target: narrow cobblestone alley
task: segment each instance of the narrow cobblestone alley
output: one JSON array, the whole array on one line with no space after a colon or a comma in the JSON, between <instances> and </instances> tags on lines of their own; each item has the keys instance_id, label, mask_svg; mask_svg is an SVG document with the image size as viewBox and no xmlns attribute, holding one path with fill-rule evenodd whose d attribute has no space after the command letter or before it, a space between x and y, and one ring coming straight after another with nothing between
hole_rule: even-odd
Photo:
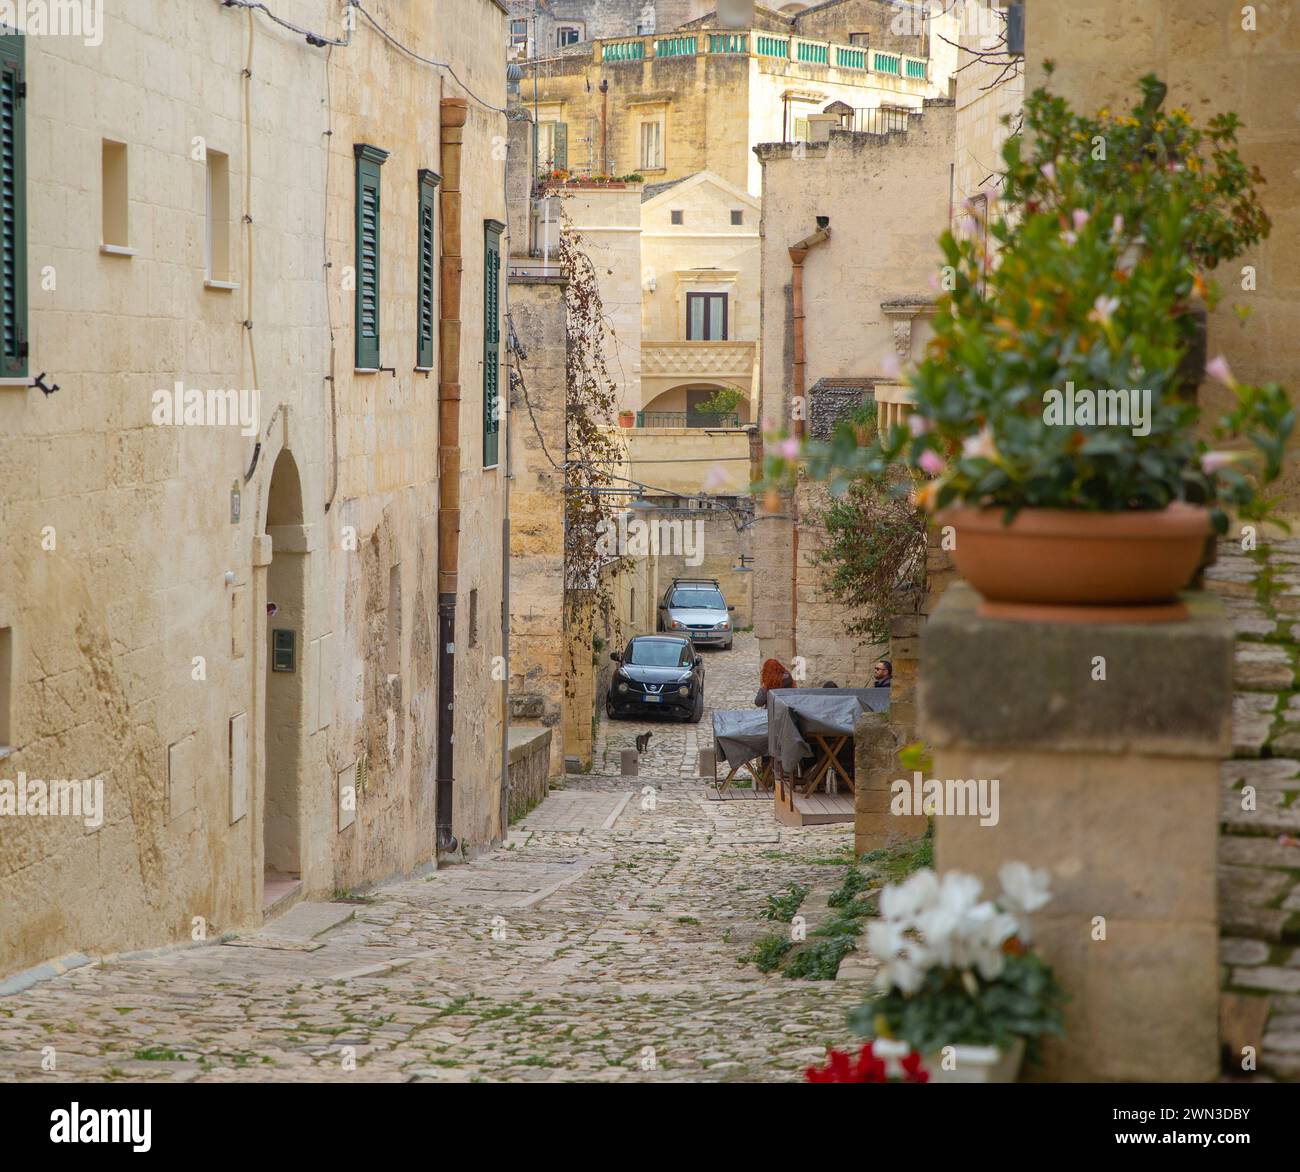
<instances>
[{"instance_id":1,"label":"narrow cobblestone alley","mask_svg":"<svg viewBox=\"0 0 1300 1172\"><path fill-rule=\"evenodd\" d=\"M569 778L513 830L502 848L471 862L378 888L366 903L311 905L231 944L190 947L84 965L0 1001L0 1079L290 1080L797 1080L828 1044L848 1041L844 1012L862 996L862 978L825 982L793 981L737 963L750 941L774 928L759 916L767 896L795 882L824 881L851 849L851 826L778 829L768 800L710 800L711 787L693 777L696 736L710 724L600 722L595 772ZM753 636L743 636L732 652L706 652L706 695L711 706L752 703L756 666ZM652 735L639 779L617 777L618 750L648 727ZM352 917L313 937L320 924L350 912Z\"/></svg>"}]
</instances>

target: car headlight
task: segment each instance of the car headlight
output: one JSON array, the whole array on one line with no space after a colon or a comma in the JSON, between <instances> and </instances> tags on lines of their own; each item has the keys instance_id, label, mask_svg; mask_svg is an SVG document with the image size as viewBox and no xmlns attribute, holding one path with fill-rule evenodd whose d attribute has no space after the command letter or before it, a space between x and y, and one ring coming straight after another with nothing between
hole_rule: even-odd
<instances>
[{"instance_id":1,"label":"car headlight","mask_svg":"<svg viewBox=\"0 0 1300 1172\"><path fill-rule=\"evenodd\" d=\"M716 624L716 629L724 630L729 628L729 620L724 620Z\"/></svg>"},{"instance_id":2,"label":"car headlight","mask_svg":"<svg viewBox=\"0 0 1300 1172\"><path fill-rule=\"evenodd\" d=\"M690 693L690 688L686 685L679 686L678 693L680 697L687 697Z\"/></svg>"},{"instance_id":3,"label":"car headlight","mask_svg":"<svg viewBox=\"0 0 1300 1172\"><path fill-rule=\"evenodd\" d=\"M678 620L673 619L670 624L671 629L686 629L686 624Z\"/></svg>"},{"instance_id":4,"label":"car headlight","mask_svg":"<svg viewBox=\"0 0 1300 1172\"><path fill-rule=\"evenodd\" d=\"M628 684L625 682L619 682L617 691L621 694L625 694L629 691Z\"/></svg>"}]
</instances>

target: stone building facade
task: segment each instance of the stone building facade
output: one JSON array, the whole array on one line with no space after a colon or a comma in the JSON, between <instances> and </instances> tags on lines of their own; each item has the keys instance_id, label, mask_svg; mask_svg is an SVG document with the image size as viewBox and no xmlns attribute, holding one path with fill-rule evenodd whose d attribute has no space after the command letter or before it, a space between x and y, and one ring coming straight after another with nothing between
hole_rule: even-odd
<instances>
[{"instance_id":1,"label":"stone building facade","mask_svg":"<svg viewBox=\"0 0 1300 1172\"><path fill-rule=\"evenodd\" d=\"M538 170L557 169L577 174L642 175L648 183L660 183L708 170L757 197L762 176L751 149L759 143L801 141L807 138L809 118L834 101L852 110L897 106L919 109L924 99L948 94L951 56L944 42L921 33L898 37L889 30L898 9L884 0L846 0L832 7L843 19L829 23L829 11L786 17L758 8L746 27L729 26L714 12L668 34L638 35L633 30L523 62L518 101L532 111L539 126ZM827 35L853 23L868 31L861 43L835 42Z\"/></svg>"},{"instance_id":2,"label":"stone building facade","mask_svg":"<svg viewBox=\"0 0 1300 1172\"><path fill-rule=\"evenodd\" d=\"M882 417L903 398L899 371L923 349L939 256L937 241L949 220L949 169L954 149L954 103L945 99L926 102L924 113L908 116L904 128L886 135L830 130L828 142L807 146L801 156L789 145L765 144L756 152L763 166L762 289L763 324L762 417L777 427L793 431L796 411L791 246L809 237L826 216L830 237L809 250L803 263L802 290L806 365L801 409L804 419L819 420L819 399L828 398L839 412L873 398ZM844 634L845 608L822 594L819 571L808 561L823 539L814 517L823 499L821 488L802 481L798 490L755 529L754 624L762 658L802 659L807 678L864 686L880 649L857 645Z\"/></svg>"},{"instance_id":3,"label":"stone building facade","mask_svg":"<svg viewBox=\"0 0 1300 1172\"><path fill-rule=\"evenodd\" d=\"M499 353L493 240L504 217L503 165L493 152L506 120L438 71L399 52L362 19L349 33L335 3L299 0L284 13L333 47L314 46L250 9L108 0L101 46L59 36L4 36L8 81L24 82L4 150L19 152L15 197L25 224L8 240L27 265L5 275L26 328L6 325L11 361L0 394L0 517L0 781L77 778L102 781L102 817L0 816L0 967L11 971L72 950L106 953L255 924L295 898L326 896L435 862L440 789L446 841L471 852L503 834L504 743L501 612L504 510L499 449L504 428L484 377ZM453 23L434 19L432 2L386 7L375 16L393 38L427 58L450 61L473 94L503 108L505 11L493 0L466 0ZM439 711L454 697L453 718L438 752Z\"/></svg>"}]
</instances>

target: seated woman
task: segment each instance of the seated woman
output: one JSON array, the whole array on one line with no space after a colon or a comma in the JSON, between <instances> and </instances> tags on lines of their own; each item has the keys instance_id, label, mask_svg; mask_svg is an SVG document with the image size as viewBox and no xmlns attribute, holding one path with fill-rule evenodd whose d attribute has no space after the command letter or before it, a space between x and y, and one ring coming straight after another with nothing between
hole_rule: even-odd
<instances>
[{"instance_id":1,"label":"seated woman","mask_svg":"<svg viewBox=\"0 0 1300 1172\"><path fill-rule=\"evenodd\" d=\"M756 694L754 704L758 707L767 707L767 691L785 688L792 688L796 686L792 676L788 669L777 660L769 657L762 665L760 676L760 688Z\"/></svg>"}]
</instances>

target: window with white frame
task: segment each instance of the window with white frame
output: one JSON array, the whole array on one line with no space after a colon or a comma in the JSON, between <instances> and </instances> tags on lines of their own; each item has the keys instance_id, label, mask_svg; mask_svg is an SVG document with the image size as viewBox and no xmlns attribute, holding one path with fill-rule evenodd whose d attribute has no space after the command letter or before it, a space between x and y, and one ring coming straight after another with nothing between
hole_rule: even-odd
<instances>
[{"instance_id":1,"label":"window with white frame","mask_svg":"<svg viewBox=\"0 0 1300 1172\"><path fill-rule=\"evenodd\" d=\"M510 33L511 45L515 47L522 47L526 46L528 37L528 24L527 20L512 20L510 26Z\"/></svg>"},{"instance_id":2,"label":"window with white frame","mask_svg":"<svg viewBox=\"0 0 1300 1172\"><path fill-rule=\"evenodd\" d=\"M581 40L581 30L575 26L560 26L557 30L557 47L564 47L576 44Z\"/></svg>"},{"instance_id":3,"label":"window with white frame","mask_svg":"<svg viewBox=\"0 0 1300 1172\"><path fill-rule=\"evenodd\" d=\"M640 143L639 166L643 169L653 170L664 168L663 139L663 124L662 120L640 122Z\"/></svg>"}]
</instances>

